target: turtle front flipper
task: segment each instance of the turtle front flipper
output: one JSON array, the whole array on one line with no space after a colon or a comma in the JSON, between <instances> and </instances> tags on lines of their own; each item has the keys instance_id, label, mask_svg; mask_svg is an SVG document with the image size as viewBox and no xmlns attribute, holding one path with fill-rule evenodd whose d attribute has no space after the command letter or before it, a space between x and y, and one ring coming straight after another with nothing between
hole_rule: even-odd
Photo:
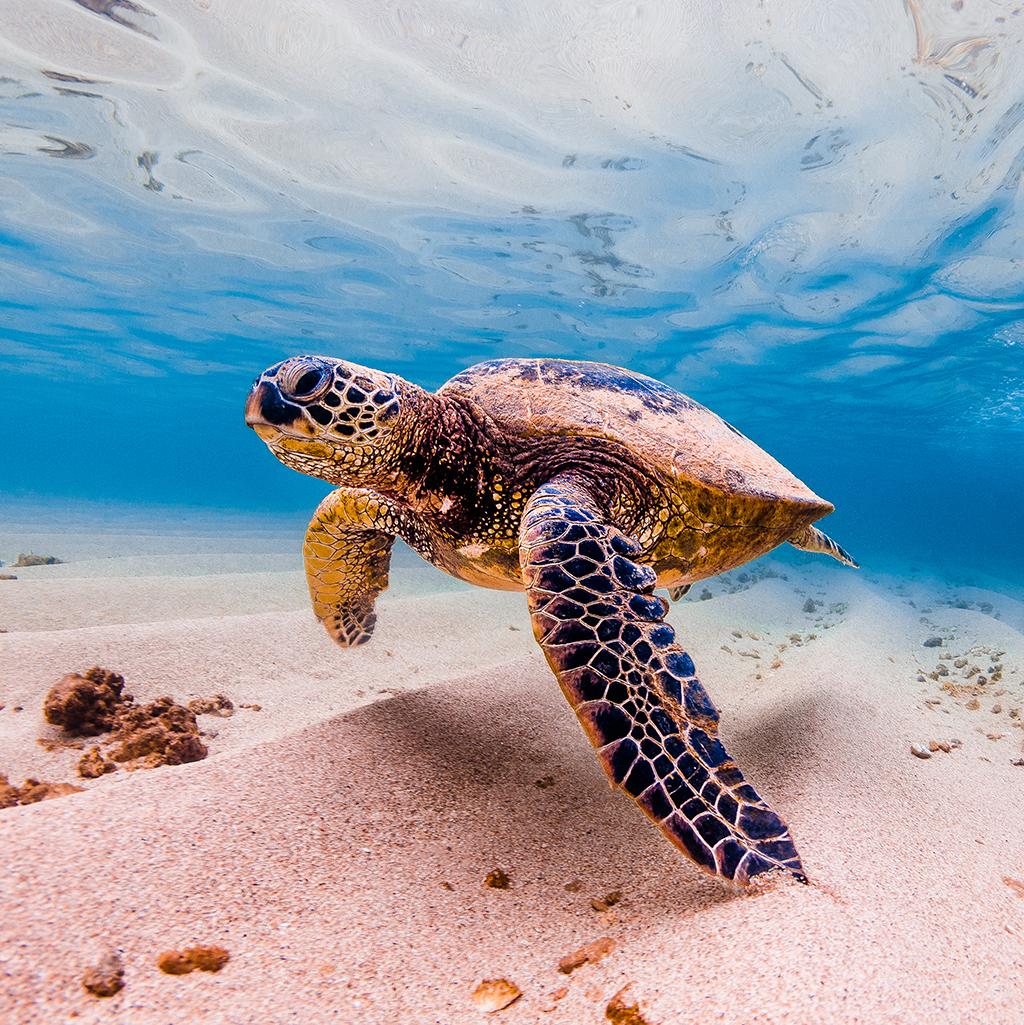
<instances>
[{"instance_id":1,"label":"turtle front flipper","mask_svg":"<svg viewBox=\"0 0 1024 1025\"><path fill-rule=\"evenodd\" d=\"M631 560L641 547L608 522L585 480L568 474L541 487L528 500L520 530L520 558L535 636L614 785L626 791L671 841L705 871L741 885L760 874L780 869L806 881L789 829L744 778L717 736L718 713L697 677L690 657L675 641L674 630L664 620L667 602L653 595L656 572Z\"/></svg>"},{"instance_id":2,"label":"turtle front flipper","mask_svg":"<svg viewBox=\"0 0 1024 1025\"><path fill-rule=\"evenodd\" d=\"M333 639L342 647L359 645L370 639L376 622L375 599L388 585L388 572L392 548L399 525L399 515L387 501L374 492L361 489L339 488L327 496L319 506L307 529L303 551L308 586L315 613Z\"/></svg>"}]
</instances>

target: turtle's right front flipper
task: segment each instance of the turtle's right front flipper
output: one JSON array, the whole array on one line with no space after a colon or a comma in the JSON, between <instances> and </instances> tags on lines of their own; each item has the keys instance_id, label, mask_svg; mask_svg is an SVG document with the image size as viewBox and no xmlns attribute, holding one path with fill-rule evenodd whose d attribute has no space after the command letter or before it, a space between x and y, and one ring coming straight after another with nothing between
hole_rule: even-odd
<instances>
[{"instance_id":1,"label":"turtle's right front flipper","mask_svg":"<svg viewBox=\"0 0 1024 1025\"><path fill-rule=\"evenodd\" d=\"M307 580L315 614L335 641L343 647L359 645L370 639L376 622L375 599L388 585L388 572L392 547L399 527L399 515L386 500L374 492L361 489L339 488L323 499L308 527L303 550Z\"/></svg>"},{"instance_id":2,"label":"turtle's right front flipper","mask_svg":"<svg viewBox=\"0 0 1024 1025\"><path fill-rule=\"evenodd\" d=\"M652 569L632 561L641 547L606 521L586 482L567 474L538 489L527 502L520 533L520 559L535 636L613 783L629 794L671 840L704 870L741 885L760 874L780 869L804 880L800 859L787 826L748 783L717 737L718 713L696 675L693 664L664 619L667 603L652 594L657 577Z\"/></svg>"}]
</instances>

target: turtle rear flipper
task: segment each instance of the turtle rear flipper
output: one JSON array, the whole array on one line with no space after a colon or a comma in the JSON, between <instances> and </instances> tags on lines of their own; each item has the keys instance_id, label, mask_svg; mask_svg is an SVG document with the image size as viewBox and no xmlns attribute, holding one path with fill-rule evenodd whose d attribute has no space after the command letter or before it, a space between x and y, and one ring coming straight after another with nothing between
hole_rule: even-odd
<instances>
[{"instance_id":1,"label":"turtle rear flipper","mask_svg":"<svg viewBox=\"0 0 1024 1025\"><path fill-rule=\"evenodd\" d=\"M361 489L339 488L327 496L319 506L307 530L303 551L308 586L315 614L332 638L342 647L356 646L369 641L376 623L375 602L378 595L387 588L390 557L398 526L397 513L378 495Z\"/></svg>"},{"instance_id":2,"label":"turtle rear flipper","mask_svg":"<svg viewBox=\"0 0 1024 1025\"><path fill-rule=\"evenodd\" d=\"M718 713L697 677L690 657L675 641L674 631L664 620L667 604L653 594L656 572L631 560L641 548L605 520L585 481L567 474L538 489L528 500L520 530L520 559L535 636L614 785L626 791L671 841L705 871L741 885L762 873L781 869L805 881L800 860L786 824L749 785L717 737Z\"/></svg>"},{"instance_id":3,"label":"turtle rear flipper","mask_svg":"<svg viewBox=\"0 0 1024 1025\"><path fill-rule=\"evenodd\" d=\"M825 533L814 526L806 526L791 536L787 541L790 545L800 550L816 553L825 554L852 568L861 568L849 553Z\"/></svg>"}]
</instances>

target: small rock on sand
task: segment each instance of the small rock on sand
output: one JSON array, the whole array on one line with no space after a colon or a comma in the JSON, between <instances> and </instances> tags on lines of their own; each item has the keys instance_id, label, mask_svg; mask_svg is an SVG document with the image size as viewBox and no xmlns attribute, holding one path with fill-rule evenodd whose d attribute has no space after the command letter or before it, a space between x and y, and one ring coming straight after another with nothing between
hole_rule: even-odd
<instances>
[{"instance_id":1,"label":"small rock on sand","mask_svg":"<svg viewBox=\"0 0 1024 1025\"><path fill-rule=\"evenodd\" d=\"M927 759L931 757L931 752L927 746L919 743L915 743L911 745L911 750L912 754L921 759Z\"/></svg>"},{"instance_id":2,"label":"small rock on sand","mask_svg":"<svg viewBox=\"0 0 1024 1025\"><path fill-rule=\"evenodd\" d=\"M568 995L569 991L568 987L560 987L549 994L549 999L552 1003L551 1006L542 1009L546 1011L552 1011L555 1009L554 1004L563 999Z\"/></svg>"},{"instance_id":3,"label":"small rock on sand","mask_svg":"<svg viewBox=\"0 0 1024 1025\"><path fill-rule=\"evenodd\" d=\"M477 1009L485 1013L492 1013L506 1008L518 999L522 994L518 986L506 979L505 978L484 980L474 989L471 999Z\"/></svg>"},{"instance_id":4,"label":"small rock on sand","mask_svg":"<svg viewBox=\"0 0 1024 1025\"><path fill-rule=\"evenodd\" d=\"M157 965L162 972L172 975L182 975L187 974L194 970L194 966L184 952L178 951L166 951L158 957Z\"/></svg>"},{"instance_id":5,"label":"small rock on sand","mask_svg":"<svg viewBox=\"0 0 1024 1025\"><path fill-rule=\"evenodd\" d=\"M943 643L942 637L937 636L931 636L923 642L923 647L941 647Z\"/></svg>"},{"instance_id":6,"label":"small rock on sand","mask_svg":"<svg viewBox=\"0 0 1024 1025\"><path fill-rule=\"evenodd\" d=\"M194 970L217 972L229 961L230 957L228 950L218 946L195 946L182 951L174 950L167 950L159 956L157 963L160 970L167 974L176 975L188 974Z\"/></svg>"},{"instance_id":7,"label":"small rock on sand","mask_svg":"<svg viewBox=\"0 0 1024 1025\"><path fill-rule=\"evenodd\" d=\"M558 961L558 970L562 973L568 975L585 964L590 963L596 963L609 954L615 948L615 942L609 937L602 937L582 946Z\"/></svg>"},{"instance_id":8,"label":"small rock on sand","mask_svg":"<svg viewBox=\"0 0 1024 1025\"><path fill-rule=\"evenodd\" d=\"M593 909L598 912L606 912L620 901L622 896L621 891L616 890L609 893L600 898L592 898L590 902Z\"/></svg>"},{"instance_id":9,"label":"small rock on sand","mask_svg":"<svg viewBox=\"0 0 1024 1025\"><path fill-rule=\"evenodd\" d=\"M511 885L510 876L500 868L496 868L487 873L484 880L485 886L495 889L504 890L510 889Z\"/></svg>"},{"instance_id":10,"label":"small rock on sand","mask_svg":"<svg viewBox=\"0 0 1024 1025\"><path fill-rule=\"evenodd\" d=\"M124 970L120 956L114 951L110 951L102 957L98 963L85 971L81 980L84 988L89 992L98 997L111 997L124 987Z\"/></svg>"},{"instance_id":11,"label":"small rock on sand","mask_svg":"<svg viewBox=\"0 0 1024 1025\"><path fill-rule=\"evenodd\" d=\"M51 556L43 556L31 553L19 554L18 558L12 565L16 568L22 568L47 565L52 565L61 564L64 560Z\"/></svg>"},{"instance_id":12,"label":"small rock on sand","mask_svg":"<svg viewBox=\"0 0 1024 1025\"><path fill-rule=\"evenodd\" d=\"M641 1014L638 1003L627 1004L625 1000L625 994L629 987L628 983L614 995L606 1006L605 1013L606 1020L616 1025L648 1025L647 1019Z\"/></svg>"},{"instance_id":13,"label":"small rock on sand","mask_svg":"<svg viewBox=\"0 0 1024 1025\"><path fill-rule=\"evenodd\" d=\"M1019 898L1024 899L1024 883L1012 877L1006 876L1003 877L1003 881Z\"/></svg>"}]
</instances>

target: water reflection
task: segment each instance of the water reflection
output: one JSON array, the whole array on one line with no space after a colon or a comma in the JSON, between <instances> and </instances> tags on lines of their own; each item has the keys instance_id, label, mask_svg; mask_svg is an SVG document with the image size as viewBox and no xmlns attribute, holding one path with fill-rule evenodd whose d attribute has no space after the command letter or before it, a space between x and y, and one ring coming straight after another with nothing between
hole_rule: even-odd
<instances>
[{"instance_id":1,"label":"water reflection","mask_svg":"<svg viewBox=\"0 0 1024 1025\"><path fill-rule=\"evenodd\" d=\"M1021 9L1007 2L795 2L753 5L526 2L497 13L485 5L185 0L14 0L0 3L0 364L30 391L59 370L93 378L200 375L219 397L227 380L297 348L335 352L437 384L462 366L488 356L551 353L629 363L720 405L752 432L820 421L821 410L848 410L843 428L870 446L884 435L964 453L1017 444L1023 417L1019 363L1024 301L1019 194L1024 158L1024 52Z\"/></svg>"}]
</instances>

